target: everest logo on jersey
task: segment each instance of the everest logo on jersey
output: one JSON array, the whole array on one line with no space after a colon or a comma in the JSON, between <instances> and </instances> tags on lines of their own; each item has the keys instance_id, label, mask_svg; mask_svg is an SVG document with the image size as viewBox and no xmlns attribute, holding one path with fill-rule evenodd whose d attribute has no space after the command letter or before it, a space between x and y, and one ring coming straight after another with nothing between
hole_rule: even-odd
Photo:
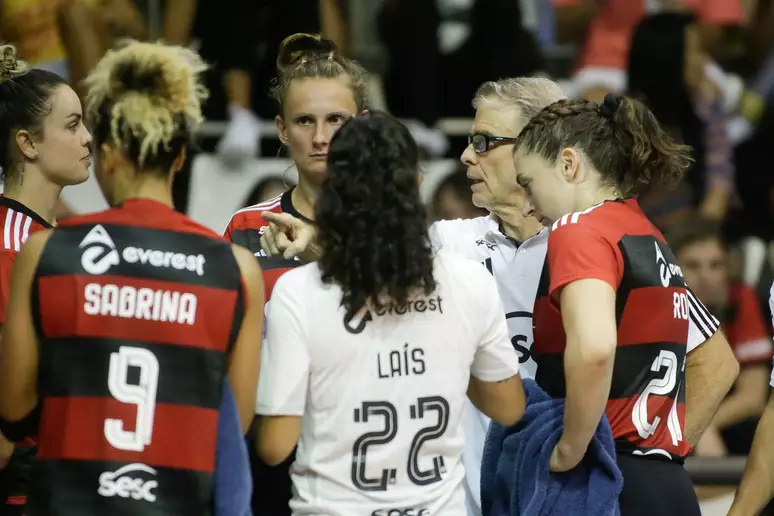
<instances>
[{"instance_id":1,"label":"everest logo on jersey","mask_svg":"<svg viewBox=\"0 0 774 516\"><path fill-rule=\"evenodd\" d=\"M114 472L105 472L100 475L98 493L105 497L109 497L118 496L124 498L131 498L135 500L143 500L149 502L156 502L156 496L152 491L159 486L157 480L146 480L129 475L133 473L142 473L155 476L156 470L144 464L138 463L134 463L123 466Z\"/></svg>"},{"instance_id":2,"label":"everest logo on jersey","mask_svg":"<svg viewBox=\"0 0 774 516\"><path fill-rule=\"evenodd\" d=\"M108 271L111 267L119 264L122 256L124 262L145 264L160 268L170 268L195 272L200 276L204 275L203 267L206 261L202 254L194 255L187 255L180 253L141 248L130 246L123 249L120 255L112 239L102 225L97 225L89 231L78 247L86 248L82 254L81 263L86 272L93 275L101 275Z\"/></svg>"},{"instance_id":3,"label":"everest logo on jersey","mask_svg":"<svg viewBox=\"0 0 774 516\"><path fill-rule=\"evenodd\" d=\"M656 262L659 267L660 279L663 286L668 287L673 276L684 277L680 267L675 264L667 262L663 254L657 241L654 243L656 254Z\"/></svg>"}]
</instances>

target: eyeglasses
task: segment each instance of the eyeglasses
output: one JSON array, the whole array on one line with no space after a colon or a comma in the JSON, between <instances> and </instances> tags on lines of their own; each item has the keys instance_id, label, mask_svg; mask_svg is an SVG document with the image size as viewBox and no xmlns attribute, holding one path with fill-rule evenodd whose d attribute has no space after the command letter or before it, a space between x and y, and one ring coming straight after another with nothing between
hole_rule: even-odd
<instances>
[{"instance_id":1,"label":"eyeglasses","mask_svg":"<svg viewBox=\"0 0 774 516\"><path fill-rule=\"evenodd\" d=\"M477 154L481 154L487 152L491 149L495 142L502 143L513 143L518 139L514 137L509 137L493 136L482 134L473 134L468 136L468 144L472 146L474 150Z\"/></svg>"}]
</instances>

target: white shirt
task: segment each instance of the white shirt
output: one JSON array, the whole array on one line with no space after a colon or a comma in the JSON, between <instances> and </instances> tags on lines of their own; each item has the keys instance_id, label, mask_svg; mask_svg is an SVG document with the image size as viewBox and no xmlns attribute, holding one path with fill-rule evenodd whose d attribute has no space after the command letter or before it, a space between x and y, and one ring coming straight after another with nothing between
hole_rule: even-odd
<instances>
[{"instance_id":1,"label":"white shirt","mask_svg":"<svg viewBox=\"0 0 774 516\"><path fill-rule=\"evenodd\" d=\"M462 516L466 514L461 453L465 439L463 411L470 374L484 381L501 381L518 373L519 364L510 342L495 282L480 264L441 251L435 259L436 292L411 303L408 312L364 310L346 323L339 286L323 284L317 263L286 272L276 283L269 312L257 411L261 415L302 416L302 430L291 474L294 488L291 506L294 514L357 515L386 515L399 508L401 514Z\"/></svg>"},{"instance_id":2,"label":"white shirt","mask_svg":"<svg viewBox=\"0 0 774 516\"><path fill-rule=\"evenodd\" d=\"M536 364L529 354L533 341L532 314L539 281L547 250L548 230L544 229L536 235L526 240L520 245L500 232L498 223L494 217L488 216L468 220L462 219L435 222L430 229L430 236L434 247L446 251L454 252L482 263L495 279L503 306L511 342L521 363L521 377L535 378ZM466 504L469 516L480 516L480 472L483 455L483 450L490 419L482 413L468 400L466 404L466 441L462 456L465 467Z\"/></svg>"},{"instance_id":3,"label":"white shirt","mask_svg":"<svg viewBox=\"0 0 774 516\"><path fill-rule=\"evenodd\" d=\"M496 217L490 216L466 220L462 219L435 222L430 229L430 236L434 247L459 254L482 263L495 278L504 308L510 337L521 363L521 377L534 378L537 366L529 354L533 341L532 314L538 287L546 256L549 231L545 228L519 245L516 241L505 236L500 230ZM480 516L480 472L484 446L490 419L467 402L466 440L463 456L465 471L466 502L469 516ZM692 351L715 333L719 327L719 322L689 289L689 330L687 351Z\"/></svg>"}]
</instances>

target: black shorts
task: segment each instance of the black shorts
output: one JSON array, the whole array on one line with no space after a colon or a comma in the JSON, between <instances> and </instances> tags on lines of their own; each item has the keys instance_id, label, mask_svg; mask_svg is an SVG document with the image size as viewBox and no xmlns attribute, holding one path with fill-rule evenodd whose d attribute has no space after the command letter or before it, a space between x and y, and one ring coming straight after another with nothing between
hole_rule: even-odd
<instances>
[{"instance_id":1,"label":"black shorts","mask_svg":"<svg viewBox=\"0 0 774 516\"><path fill-rule=\"evenodd\" d=\"M36 452L36 446L17 446L8 464L0 472L0 516L20 516L24 514L26 496L27 496L31 471Z\"/></svg>"},{"instance_id":2,"label":"black shorts","mask_svg":"<svg viewBox=\"0 0 774 516\"><path fill-rule=\"evenodd\" d=\"M665 460L620 454L617 461L623 475L624 483L623 490L619 498L621 516L701 516L699 504L691 479L682 465Z\"/></svg>"}]
</instances>

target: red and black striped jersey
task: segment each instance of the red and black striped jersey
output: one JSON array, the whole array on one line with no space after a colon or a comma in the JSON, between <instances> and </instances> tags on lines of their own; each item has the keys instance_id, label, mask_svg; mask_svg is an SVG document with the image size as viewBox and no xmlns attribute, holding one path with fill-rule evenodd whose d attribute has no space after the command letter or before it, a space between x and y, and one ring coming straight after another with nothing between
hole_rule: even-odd
<instances>
[{"instance_id":1,"label":"red and black striped jersey","mask_svg":"<svg viewBox=\"0 0 774 516\"><path fill-rule=\"evenodd\" d=\"M30 235L38 231L52 227L46 220L22 203L4 196L0 196L0 218L2 241L0 248L0 325L5 323L11 276L14 263L18 254ZM26 498L30 470L36 451L33 439L27 438L24 442L17 444L9 463L3 470L1 488L6 500L0 500L0 504L23 506L26 502Z\"/></svg>"},{"instance_id":2,"label":"red and black striped jersey","mask_svg":"<svg viewBox=\"0 0 774 516\"><path fill-rule=\"evenodd\" d=\"M7 308L11 272L17 255L30 235L41 230L53 227L40 216L22 203L4 196L0 196L0 234L2 234L2 245L0 249L0 324L4 324Z\"/></svg>"},{"instance_id":3,"label":"red and black striped jersey","mask_svg":"<svg viewBox=\"0 0 774 516\"><path fill-rule=\"evenodd\" d=\"M265 288L265 298L268 304L275 283L283 273L301 265L300 261L296 259L287 260L280 256L268 257L261 247L260 239L265 229L270 224L263 218L263 213L267 212L280 213L287 213L297 218L311 223L312 221L298 212L293 205L291 198L293 189L290 189L279 196L267 201L237 211L230 220L224 233L224 237L233 243L248 248L258 259L262 269Z\"/></svg>"},{"instance_id":4,"label":"red and black striped jersey","mask_svg":"<svg viewBox=\"0 0 774 516\"><path fill-rule=\"evenodd\" d=\"M719 323L686 287L680 267L660 232L650 223L635 200L605 202L581 213L568 214L553 224L549 238L547 257L534 310L534 334L533 355L538 365L536 380L552 397L565 397L564 354L566 339L561 318L559 295L563 287L576 280L595 278L609 283L616 290L617 345L610 393L606 413L612 428L618 452L639 455L659 454L680 462L689 452L691 447L683 434L685 414L685 359L688 352L717 331Z\"/></svg>"},{"instance_id":5,"label":"red and black striped jersey","mask_svg":"<svg viewBox=\"0 0 774 516\"><path fill-rule=\"evenodd\" d=\"M38 455L31 481L27 510L30 516L71 516L89 514L210 516L212 509L212 476L215 466L218 412L229 352L238 335L244 310L244 284L230 245L218 235L164 205L148 200L129 200L120 208L67 220L53 231L42 253L32 289L33 313L40 342L39 393L42 404Z\"/></svg>"}]
</instances>

